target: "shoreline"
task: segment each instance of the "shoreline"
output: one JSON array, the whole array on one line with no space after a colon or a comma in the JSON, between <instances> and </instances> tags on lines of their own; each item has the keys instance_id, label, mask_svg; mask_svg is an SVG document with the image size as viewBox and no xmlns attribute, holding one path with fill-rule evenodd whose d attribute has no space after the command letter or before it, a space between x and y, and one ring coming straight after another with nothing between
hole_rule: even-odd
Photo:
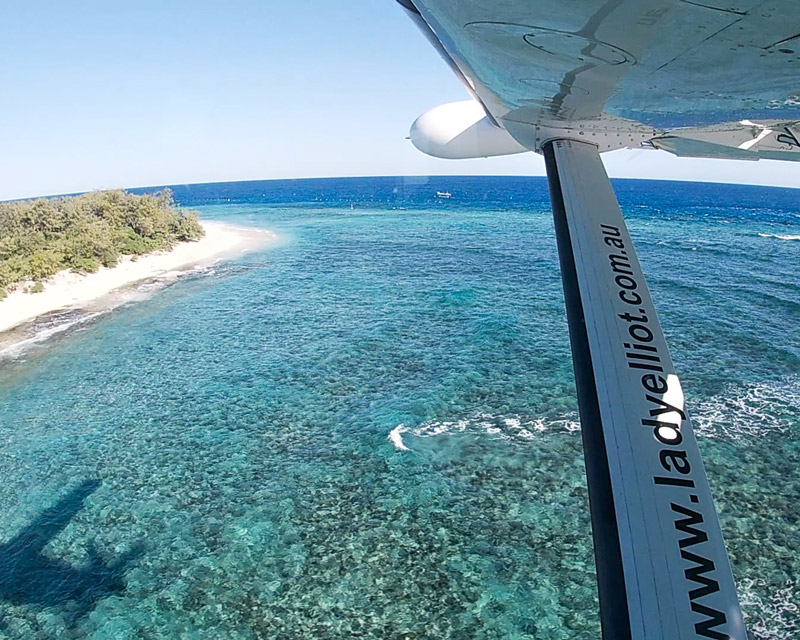
<instances>
[{"instance_id":1,"label":"shoreline","mask_svg":"<svg viewBox=\"0 0 800 640\"><path fill-rule=\"evenodd\" d=\"M96 273L78 274L65 270L43 281L44 291L37 293L26 293L21 289L8 294L0 303L0 355L26 343L37 342L142 296L135 291L136 286L152 282L168 283L196 269L208 266L222 259L242 254L275 242L275 234L266 230L235 226L222 223L200 221L206 235L197 241L179 243L172 250L155 252L137 257L123 256L117 266L109 268L101 267Z\"/></svg>"}]
</instances>

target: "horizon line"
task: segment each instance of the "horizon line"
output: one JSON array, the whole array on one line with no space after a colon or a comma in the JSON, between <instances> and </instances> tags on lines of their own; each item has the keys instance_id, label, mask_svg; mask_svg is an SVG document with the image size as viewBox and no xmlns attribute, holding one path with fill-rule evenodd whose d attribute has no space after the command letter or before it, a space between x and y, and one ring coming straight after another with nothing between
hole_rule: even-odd
<instances>
[{"instance_id":1,"label":"horizon line","mask_svg":"<svg viewBox=\"0 0 800 640\"><path fill-rule=\"evenodd\" d=\"M112 191L153 190L166 189L174 187L187 187L230 184L266 182L283 182L337 180L425 178L438 178L471 179L479 178L492 179L530 179L547 180L546 175L494 174L396 174L392 175L323 176L313 177L279 178L264 178L237 180L228 180L120 187L100 188L74 192L47 194L0 200L0 203L7 203L64 197L71 197L89 193ZM701 184L742 187L750 187L766 189L800 190L800 186L788 186L766 185L749 183L701 180L640 177L636 178L612 177L611 182L626 181L638 181Z\"/></svg>"}]
</instances>

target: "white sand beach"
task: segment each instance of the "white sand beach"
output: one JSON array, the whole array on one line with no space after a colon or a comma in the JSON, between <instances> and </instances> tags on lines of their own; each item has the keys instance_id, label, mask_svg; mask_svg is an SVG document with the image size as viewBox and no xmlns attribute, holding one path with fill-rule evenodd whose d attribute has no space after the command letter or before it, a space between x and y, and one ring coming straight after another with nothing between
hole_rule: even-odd
<instances>
[{"instance_id":1,"label":"white sand beach","mask_svg":"<svg viewBox=\"0 0 800 640\"><path fill-rule=\"evenodd\" d=\"M21 288L11 293L0 302L0 334L54 311L83 308L117 290L141 281L177 276L191 268L213 263L220 258L234 256L265 245L275 240L275 235L269 231L235 226L211 222L201 222L206 234L200 241L180 243L170 251L153 253L135 258L124 256L116 267L110 268L101 267L96 273L78 274L65 270L44 281L44 291L37 293L27 293Z\"/></svg>"}]
</instances>

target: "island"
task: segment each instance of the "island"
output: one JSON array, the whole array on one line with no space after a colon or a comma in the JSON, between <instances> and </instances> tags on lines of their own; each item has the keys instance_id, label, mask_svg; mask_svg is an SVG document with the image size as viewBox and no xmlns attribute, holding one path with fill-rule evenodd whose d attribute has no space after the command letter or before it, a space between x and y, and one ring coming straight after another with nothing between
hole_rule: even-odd
<instances>
[{"instance_id":1,"label":"island","mask_svg":"<svg viewBox=\"0 0 800 640\"><path fill-rule=\"evenodd\" d=\"M177 276L195 266L218 259L222 254L237 254L257 247L273 239L274 235L267 231L199 221L197 213L177 206L169 190L139 196L119 189L70 196L0 203L0 332L6 332L54 311L84 308L113 292L142 281ZM104 311L114 307L114 300L105 300Z\"/></svg>"}]
</instances>

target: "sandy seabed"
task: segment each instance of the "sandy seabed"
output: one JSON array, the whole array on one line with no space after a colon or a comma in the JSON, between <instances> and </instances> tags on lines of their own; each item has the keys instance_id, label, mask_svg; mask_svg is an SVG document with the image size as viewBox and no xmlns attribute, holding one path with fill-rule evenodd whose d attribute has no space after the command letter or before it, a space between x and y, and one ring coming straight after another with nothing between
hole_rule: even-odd
<instances>
[{"instance_id":1,"label":"sandy seabed","mask_svg":"<svg viewBox=\"0 0 800 640\"><path fill-rule=\"evenodd\" d=\"M90 308L104 298L117 291L143 281L178 277L192 268L210 264L220 259L237 255L256 249L274 241L277 237L271 231L234 226L213 222L201 222L206 235L198 241L180 243L169 251L162 251L138 257L123 256L118 265L112 268L101 267L96 273L80 274L65 270L58 273L43 282L44 290L38 293L27 293L21 288L11 293L0 302L0 335L0 343L4 346L26 339L20 327L42 316L56 312Z\"/></svg>"}]
</instances>

